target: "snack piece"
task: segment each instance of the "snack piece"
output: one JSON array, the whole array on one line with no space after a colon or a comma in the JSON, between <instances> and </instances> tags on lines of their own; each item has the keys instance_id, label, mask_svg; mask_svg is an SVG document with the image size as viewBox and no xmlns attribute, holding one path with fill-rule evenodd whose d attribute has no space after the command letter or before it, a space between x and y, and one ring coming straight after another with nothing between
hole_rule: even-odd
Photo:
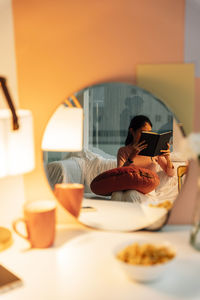
<instances>
[{"instance_id":1,"label":"snack piece","mask_svg":"<svg viewBox=\"0 0 200 300\"><path fill-rule=\"evenodd\" d=\"M120 260L129 264L138 265L143 265L145 266L159 264L164 263L174 258L175 254L175 253L166 246L162 245L158 246L159 245L146 244L148 243L139 245L138 243L133 243L133 244L126 247L117 254L117 258Z\"/></svg>"},{"instance_id":2,"label":"snack piece","mask_svg":"<svg viewBox=\"0 0 200 300\"><path fill-rule=\"evenodd\" d=\"M166 208L164 209L169 210L172 208L172 203L169 201L163 201L163 202L156 204L149 204L150 208L151 207Z\"/></svg>"}]
</instances>

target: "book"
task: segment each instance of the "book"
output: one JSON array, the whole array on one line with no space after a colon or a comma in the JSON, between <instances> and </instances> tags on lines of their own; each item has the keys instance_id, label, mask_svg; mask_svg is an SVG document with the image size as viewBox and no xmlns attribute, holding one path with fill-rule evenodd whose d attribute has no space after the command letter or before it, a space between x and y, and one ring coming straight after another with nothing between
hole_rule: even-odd
<instances>
[{"instance_id":1,"label":"book","mask_svg":"<svg viewBox=\"0 0 200 300\"><path fill-rule=\"evenodd\" d=\"M141 134L141 136L139 142L145 140L145 144L148 144L147 148L146 148L141 151L140 151L139 155L147 156L151 156L151 157L164 154L159 150L167 150L168 148L167 144L169 143L170 139L172 136L172 131L165 132L160 134L159 133L143 131Z\"/></svg>"}]
</instances>

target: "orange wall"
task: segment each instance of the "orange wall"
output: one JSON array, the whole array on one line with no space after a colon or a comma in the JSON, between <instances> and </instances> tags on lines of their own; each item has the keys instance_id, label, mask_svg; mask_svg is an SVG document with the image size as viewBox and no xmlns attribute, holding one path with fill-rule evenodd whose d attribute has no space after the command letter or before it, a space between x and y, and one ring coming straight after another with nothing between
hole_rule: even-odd
<instances>
[{"instance_id":1,"label":"orange wall","mask_svg":"<svg viewBox=\"0 0 200 300\"><path fill-rule=\"evenodd\" d=\"M14 27L16 52L19 99L21 107L32 110L35 122L36 164L36 170L25 176L25 183L27 200L53 197L43 175L41 147L41 142L44 129L49 118L59 103L68 95L88 85L103 81L123 81L135 83L136 64L155 63L183 63L184 31L184 16L185 0L117 0L95 0L76 0L72 1L60 0L56 1L50 0L13 0Z\"/></svg>"}]
</instances>

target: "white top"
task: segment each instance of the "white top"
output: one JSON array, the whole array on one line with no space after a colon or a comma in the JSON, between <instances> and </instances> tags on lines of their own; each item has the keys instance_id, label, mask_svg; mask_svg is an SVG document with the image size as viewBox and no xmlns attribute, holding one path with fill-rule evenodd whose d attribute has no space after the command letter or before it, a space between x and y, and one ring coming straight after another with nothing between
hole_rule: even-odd
<instances>
[{"instance_id":1,"label":"white top","mask_svg":"<svg viewBox=\"0 0 200 300\"><path fill-rule=\"evenodd\" d=\"M0 295L0 299L25 300L54 300L58 299L81 300L131 300L135 299L140 300L153 299L155 300L200 299L200 286L199 282L200 274L200 253L193 249L189 243L189 226L166 226L162 232L143 232L125 233L94 231L82 228L76 224L68 226L60 226L57 231L57 236L55 241L55 245L51 248L41 250L37 249L32 250L28 250L28 243L19 237L14 235L15 242L13 246L1 253L1 263L22 278L24 282L23 287L18 287L5 293ZM152 238L152 242L156 240L167 240L173 244L177 250L177 258L175 263L173 272L167 274L159 281L146 284L139 283L129 280L125 274L119 267L112 255L113 248L118 244L128 239L137 238L143 236Z\"/></svg>"}]
</instances>

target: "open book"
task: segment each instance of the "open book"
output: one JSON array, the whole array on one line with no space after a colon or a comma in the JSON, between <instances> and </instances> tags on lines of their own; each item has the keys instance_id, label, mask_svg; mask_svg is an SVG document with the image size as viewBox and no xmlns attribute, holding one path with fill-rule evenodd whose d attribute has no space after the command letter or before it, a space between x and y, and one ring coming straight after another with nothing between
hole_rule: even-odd
<instances>
[{"instance_id":1,"label":"open book","mask_svg":"<svg viewBox=\"0 0 200 300\"><path fill-rule=\"evenodd\" d=\"M170 139L172 135L172 131L165 132L160 134L159 133L151 132L147 132L143 131L141 134L140 141L138 142L145 140L145 144L148 144L148 147L142 150L139 154L139 155L148 156L155 156L160 155L163 153L159 151L168 149L167 143L168 144Z\"/></svg>"}]
</instances>

